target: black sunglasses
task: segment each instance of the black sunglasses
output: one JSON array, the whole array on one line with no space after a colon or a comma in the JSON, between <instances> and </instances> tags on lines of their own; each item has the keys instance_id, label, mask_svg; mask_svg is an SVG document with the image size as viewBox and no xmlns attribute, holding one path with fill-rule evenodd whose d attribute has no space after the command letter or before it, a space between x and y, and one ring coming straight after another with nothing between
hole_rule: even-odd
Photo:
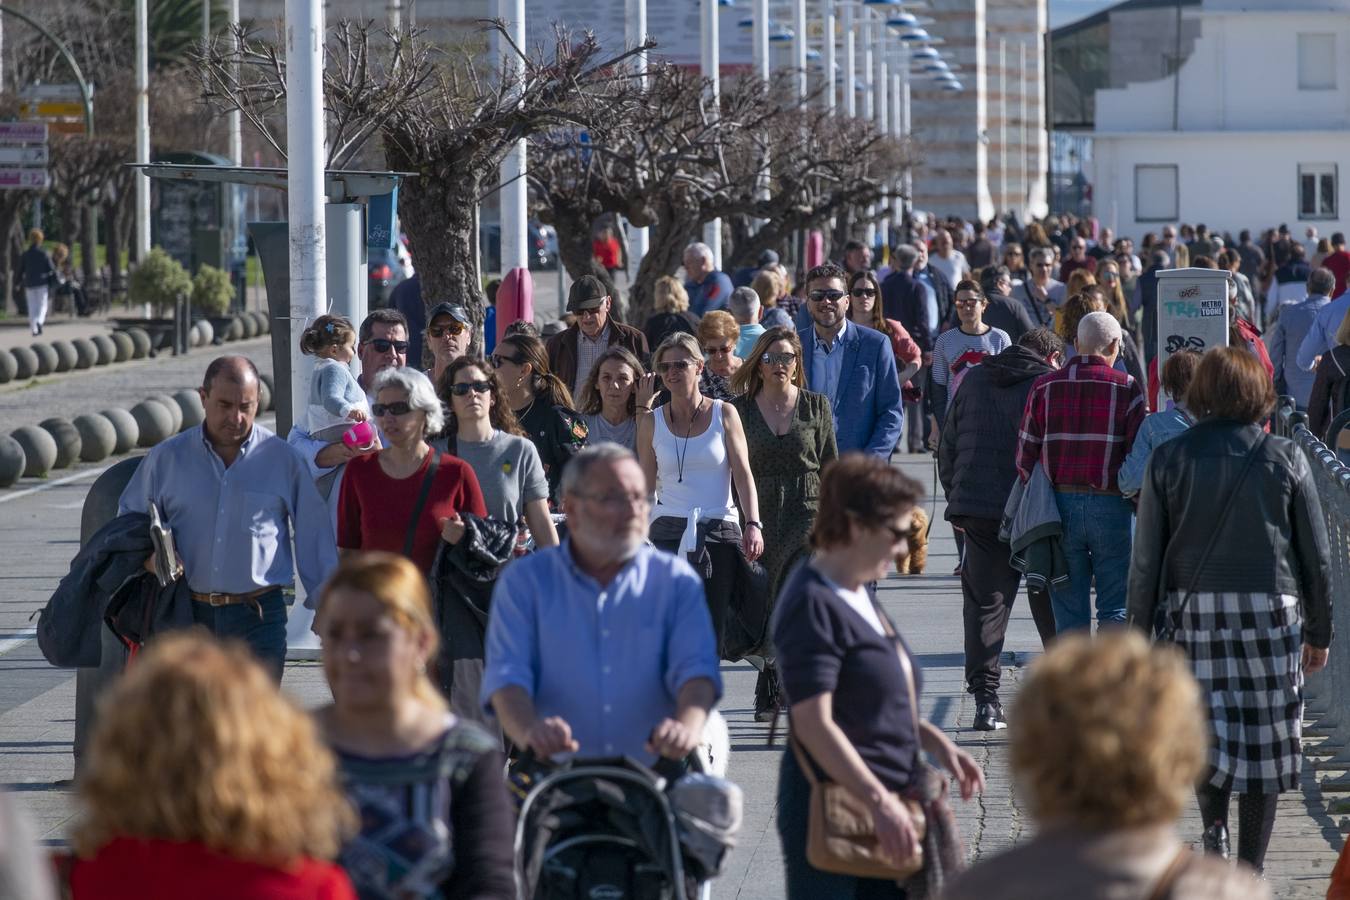
<instances>
[{"instance_id":1,"label":"black sunglasses","mask_svg":"<svg viewBox=\"0 0 1350 900\"><path fill-rule=\"evenodd\" d=\"M372 404L371 410L374 417L382 417L386 415L401 416L409 414L414 408L406 401L399 401L387 404L376 403Z\"/></svg>"},{"instance_id":2,"label":"black sunglasses","mask_svg":"<svg viewBox=\"0 0 1350 900\"><path fill-rule=\"evenodd\" d=\"M812 291L808 295L808 299L814 302L837 302L843 299L846 295L845 291L839 290L829 289Z\"/></svg>"},{"instance_id":3,"label":"black sunglasses","mask_svg":"<svg viewBox=\"0 0 1350 900\"><path fill-rule=\"evenodd\" d=\"M458 383L451 386L451 391L454 396L467 396L471 391L475 393L486 393L490 391L492 386L489 381L474 381L472 382Z\"/></svg>"},{"instance_id":4,"label":"black sunglasses","mask_svg":"<svg viewBox=\"0 0 1350 900\"><path fill-rule=\"evenodd\" d=\"M466 329L465 325L457 320L453 320L451 323L442 326L428 327L427 332L430 337L437 339L444 337L447 333L452 336L458 336L464 333Z\"/></svg>"},{"instance_id":5,"label":"black sunglasses","mask_svg":"<svg viewBox=\"0 0 1350 900\"><path fill-rule=\"evenodd\" d=\"M378 353L386 353L392 348L399 354L406 354L409 347L409 342L385 339L372 339L370 343Z\"/></svg>"},{"instance_id":6,"label":"black sunglasses","mask_svg":"<svg viewBox=\"0 0 1350 900\"><path fill-rule=\"evenodd\" d=\"M684 371L694 366L694 361L689 359L680 359L668 362L661 362L656 365L656 370L662 374L672 371Z\"/></svg>"},{"instance_id":7,"label":"black sunglasses","mask_svg":"<svg viewBox=\"0 0 1350 900\"><path fill-rule=\"evenodd\" d=\"M789 365L796 361L796 354L792 352L766 352L761 355L761 361L766 364L771 365Z\"/></svg>"},{"instance_id":8,"label":"black sunglasses","mask_svg":"<svg viewBox=\"0 0 1350 900\"><path fill-rule=\"evenodd\" d=\"M518 366L524 363L524 357L513 357L498 353L493 355L490 361L494 368L500 368L504 363L508 362Z\"/></svg>"},{"instance_id":9,"label":"black sunglasses","mask_svg":"<svg viewBox=\"0 0 1350 900\"><path fill-rule=\"evenodd\" d=\"M874 288L855 288L850 291L852 296L861 298L868 297L872 297L876 296L877 292Z\"/></svg>"}]
</instances>

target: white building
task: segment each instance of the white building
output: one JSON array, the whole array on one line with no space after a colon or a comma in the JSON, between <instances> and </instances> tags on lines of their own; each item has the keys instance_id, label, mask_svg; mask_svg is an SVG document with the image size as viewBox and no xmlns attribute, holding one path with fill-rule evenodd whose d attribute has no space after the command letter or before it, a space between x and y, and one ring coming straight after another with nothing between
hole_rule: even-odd
<instances>
[{"instance_id":1,"label":"white building","mask_svg":"<svg viewBox=\"0 0 1350 900\"><path fill-rule=\"evenodd\" d=\"M1256 230L1284 222L1300 236L1308 225L1325 235L1345 228L1338 167L1350 157L1350 0L1206 0L1190 5L1124 3L1109 12L1111 65L1133 31L1157 45L1174 43L1181 65L1166 74L1096 90L1091 126L1093 210L1102 223L1135 238L1170 222L1206 223L1212 231ZM1129 14L1135 15L1148 28L1130 27Z\"/></svg>"}]
</instances>

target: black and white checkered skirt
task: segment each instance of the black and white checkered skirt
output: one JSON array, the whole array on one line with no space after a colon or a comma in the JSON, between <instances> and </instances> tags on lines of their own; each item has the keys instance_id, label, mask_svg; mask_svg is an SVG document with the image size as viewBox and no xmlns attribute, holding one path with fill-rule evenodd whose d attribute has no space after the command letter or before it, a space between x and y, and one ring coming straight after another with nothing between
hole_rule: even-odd
<instances>
[{"instance_id":1,"label":"black and white checkered skirt","mask_svg":"<svg viewBox=\"0 0 1350 900\"><path fill-rule=\"evenodd\" d=\"M1196 593L1188 604L1174 638L1189 658L1209 711L1212 732L1210 785L1238 792L1276 792L1295 789L1300 778L1303 683L1301 667L1302 621L1298 598L1291 595L1255 593ZM1176 609L1182 598L1176 592L1169 597L1169 608Z\"/></svg>"}]
</instances>

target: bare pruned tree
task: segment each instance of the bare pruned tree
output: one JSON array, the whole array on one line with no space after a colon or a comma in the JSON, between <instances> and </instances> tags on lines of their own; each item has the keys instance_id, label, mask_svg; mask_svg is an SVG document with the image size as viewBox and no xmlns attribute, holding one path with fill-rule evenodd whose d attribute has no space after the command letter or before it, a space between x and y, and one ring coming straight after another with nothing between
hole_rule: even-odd
<instances>
[{"instance_id":1,"label":"bare pruned tree","mask_svg":"<svg viewBox=\"0 0 1350 900\"><path fill-rule=\"evenodd\" d=\"M624 63L636 50L606 56L592 34L578 36L558 28L552 47L529 50L514 45L500 20L483 24L508 50L510 61L487 73L473 50L439 51L424 42L421 31L397 35L365 23L342 22L329 31L324 88L330 165L339 165L371 138L378 137L389 169L414 175L400 191L399 215L417 265L423 299L428 305L450 298L463 302L480 322L485 303L478 257L478 205L495 187L499 166L516 141L556 129L607 132L612 121L628 115L641 98ZM285 102L285 59L279 48L242 31L235 42L216 42L199 61L213 104L236 109L283 155L286 147L276 124Z\"/></svg>"}]
</instances>

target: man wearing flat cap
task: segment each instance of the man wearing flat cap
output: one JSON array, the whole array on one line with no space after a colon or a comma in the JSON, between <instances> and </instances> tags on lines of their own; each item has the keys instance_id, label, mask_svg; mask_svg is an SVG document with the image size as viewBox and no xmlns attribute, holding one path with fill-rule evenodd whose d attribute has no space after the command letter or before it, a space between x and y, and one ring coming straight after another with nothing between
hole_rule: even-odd
<instances>
[{"instance_id":1,"label":"man wearing flat cap","mask_svg":"<svg viewBox=\"0 0 1350 900\"><path fill-rule=\"evenodd\" d=\"M644 364L650 352L645 335L637 329L612 320L610 314L612 299L603 283L595 276L585 275L575 281L569 290L567 310L575 316L575 323L562 332L549 339L546 345L551 371L577 395L596 361L613 344L631 351Z\"/></svg>"}]
</instances>

